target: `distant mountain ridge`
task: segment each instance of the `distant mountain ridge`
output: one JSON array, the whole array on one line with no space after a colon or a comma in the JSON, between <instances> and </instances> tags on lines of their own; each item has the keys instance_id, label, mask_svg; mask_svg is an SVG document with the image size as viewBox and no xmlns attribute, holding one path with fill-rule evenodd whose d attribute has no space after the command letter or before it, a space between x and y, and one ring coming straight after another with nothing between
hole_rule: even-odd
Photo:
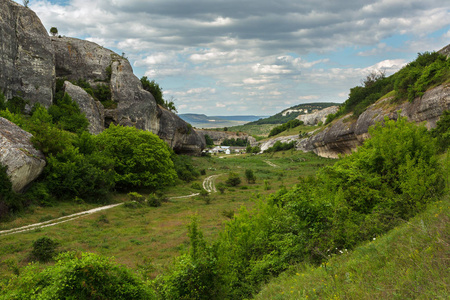
<instances>
[{"instance_id":1,"label":"distant mountain ridge","mask_svg":"<svg viewBox=\"0 0 450 300\"><path fill-rule=\"evenodd\" d=\"M224 116L209 116L202 114L186 113L188 114L179 114L178 116L186 122L190 123L192 126L200 128L211 128L228 127L232 126L241 125L261 119L267 116L244 115Z\"/></svg>"}]
</instances>

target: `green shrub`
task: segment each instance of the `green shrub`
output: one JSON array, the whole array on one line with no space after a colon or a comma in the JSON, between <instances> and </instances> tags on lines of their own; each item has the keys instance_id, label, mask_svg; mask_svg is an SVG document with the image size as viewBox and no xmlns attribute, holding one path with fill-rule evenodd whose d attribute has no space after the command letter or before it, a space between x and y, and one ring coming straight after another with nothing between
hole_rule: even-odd
<instances>
[{"instance_id":1,"label":"green shrub","mask_svg":"<svg viewBox=\"0 0 450 300\"><path fill-rule=\"evenodd\" d=\"M61 129L73 132L86 131L89 125L89 122L85 116L80 110L78 104L74 101L71 98L66 92L62 97L63 98L55 97L54 101L54 105L49 107L48 112L52 117L54 122L59 125Z\"/></svg>"},{"instance_id":2,"label":"green shrub","mask_svg":"<svg viewBox=\"0 0 450 300\"><path fill-rule=\"evenodd\" d=\"M144 202L145 198L145 197L140 194L136 192L130 192L126 195L128 195L131 201L135 201L140 203Z\"/></svg>"},{"instance_id":3,"label":"green shrub","mask_svg":"<svg viewBox=\"0 0 450 300\"><path fill-rule=\"evenodd\" d=\"M247 182L251 184L251 183L255 183L256 179L256 178L252 169L246 169L245 171L245 175Z\"/></svg>"},{"instance_id":4,"label":"green shrub","mask_svg":"<svg viewBox=\"0 0 450 300\"><path fill-rule=\"evenodd\" d=\"M162 203L161 198L154 194L150 194L147 199L147 202L148 206L153 207L158 207L162 205Z\"/></svg>"},{"instance_id":5,"label":"green shrub","mask_svg":"<svg viewBox=\"0 0 450 300\"><path fill-rule=\"evenodd\" d=\"M87 253L67 252L59 255L56 259L56 264L48 267L42 270L38 264L32 264L26 267L22 270L20 275L12 279L0 294L0 299L120 299L155 299L155 296L147 284L140 279L128 269L121 265L116 264L112 259L100 256L93 253Z\"/></svg>"},{"instance_id":6,"label":"green shrub","mask_svg":"<svg viewBox=\"0 0 450 300\"><path fill-rule=\"evenodd\" d=\"M229 186L236 186L240 184L241 182L241 180L238 174L233 172L230 172L228 176L228 180L227 178L226 183Z\"/></svg>"},{"instance_id":7,"label":"green shrub","mask_svg":"<svg viewBox=\"0 0 450 300\"><path fill-rule=\"evenodd\" d=\"M41 237L33 242L33 248L31 254L32 259L41 262L47 262L53 259L53 257L57 254L56 250L59 245L59 243L47 237Z\"/></svg>"},{"instance_id":8,"label":"green shrub","mask_svg":"<svg viewBox=\"0 0 450 300\"><path fill-rule=\"evenodd\" d=\"M191 184L191 188L196 190L200 190L202 189L202 185L198 182L194 182Z\"/></svg>"},{"instance_id":9,"label":"green shrub","mask_svg":"<svg viewBox=\"0 0 450 300\"><path fill-rule=\"evenodd\" d=\"M206 243L201 232L198 227L197 221L194 217L188 228L188 235L190 239L190 249L189 254L185 254L177 258L170 272L158 277L155 281L155 285L157 293L161 299L202 299L206 300L213 299L226 299L224 291L226 287L219 271L220 267L218 263L216 249Z\"/></svg>"},{"instance_id":10,"label":"green shrub","mask_svg":"<svg viewBox=\"0 0 450 300\"><path fill-rule=\"evenodd\" d=\"M444 111L436 125L436 128L432 129L431 132L432 136L437 139L438 151L441 152L441 153L447 151L450 146L450 111L448 111L450 110Z\"/></svg>"},{"instance_id":11,"label":"green shrub","mask_svg":"<svg viewBox=\"0 0 450 300\"><path fill-rule=\"evenodd\" d=\"M192 181L199 177L200 175L199 173L193 165L192 162L192 158L188 156L184 155L182 155L172 154L171 158L174 164L175 168L175 170L179 179L188 182Z\"/></svg>"}]
</instances>

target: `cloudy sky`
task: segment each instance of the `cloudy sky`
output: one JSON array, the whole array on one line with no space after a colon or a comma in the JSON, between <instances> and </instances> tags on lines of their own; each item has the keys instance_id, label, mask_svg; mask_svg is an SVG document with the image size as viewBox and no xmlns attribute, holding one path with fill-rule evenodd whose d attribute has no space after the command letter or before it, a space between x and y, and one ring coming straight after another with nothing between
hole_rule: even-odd
<instances>
[{"instance_id":1,"label":"cloudy sky","mask_svg":"<svg viewBox=\"0 0 450 300\"><path fill-rule=\"evenodd\" d=\"M347 99L350 88L360 84L362 79L373 70L383 70L388 76L416 57L419 52L439 50L450 43L450 0L322 0L80 0L30 0L29 7L37 13L46 28L57 27L61 35L90 40L128 57L138 77L147 76L159 83L163 90L165 99L173 99L180 113L203 113L209 115L271 115L291 106L311 102L342 102Z\"/></svg>"}]
</instances>

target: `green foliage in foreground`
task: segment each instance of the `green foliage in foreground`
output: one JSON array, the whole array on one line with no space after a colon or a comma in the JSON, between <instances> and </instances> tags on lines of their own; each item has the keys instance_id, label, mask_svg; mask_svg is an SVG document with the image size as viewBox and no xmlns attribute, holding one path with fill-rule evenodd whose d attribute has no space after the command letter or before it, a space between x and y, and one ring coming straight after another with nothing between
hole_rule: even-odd
<instances>
[{"instance_id":1,"label":"green foliage in foreground","mask_svg":"<svg viewBox=\"0 0 450 300\"><path fill-rule=\"evenodd\" d=\"M107 258L91 253L85 253L68 252L58 255L56 264L41 270L39 264L32 264L23 269L20 275L11 280L0 295L0 299L16 300L29 299L43 300L46 299L102 299L155 299L154 295L148 286L128 269L123 266L115 264L112 259Z\"/></svg>"},{"instance_id":2,"label":"green foliage in foreground","mask_svg":"<svg viewBox=\"0 0 450 300\"><path fill-rule=\"evenodd\" d=\"M296 265L280 276L270 281L254 299L260 300L273 299L283 300L288 299L298 300L303 299L447 299L450 293L449 276L450 263L448 259L450 235L450 202L448 198L432 204L427 210L408 222L397 227L385 235L375 238L351 251L341 250L338 255L327 255L327 261L323 262L320 266L303 263Z\"/></svg>"},{"instance_id":3,"label":"green foliage in foreground","mask_svg":"<svg viewBox=\"0 0 450 300\"><path fill-rule=\"evenodd\" d=\"M353 154L340 160L332 166L322 169L316 178L312 177L301 179L300 183L290 191L283 189L273 195L265 202L261 202L256 210L249 212L243 209L229 222L217 241L209 248L216 249L208 254L213 256L208 262L215 264L206 270L216 270L210 281L223 282L216 290L217 295L227 295L219 299L240 299L247 298L254 294L267 279L282 272L297 262L308 261L314 263L322 262L326 255L335 253L342 249L351 249L362 242L384 233L423 210L427 204L441 196L444 188L443 175L435 154L434 142L424 126L417 126L402 119L396 121L385 120L385 126L378 125L370 129L371 138ZM176 271L184 275L185 281L191 282L191 286L206 285L203 281L203 273L192 273L187 265L185 270L180 265ZM195 291L183 288L182 292L173 281L162 278L163 290L173 290L189 298ZM201 299L199 296L190 299Z\"/></svg>"}]
</instances>

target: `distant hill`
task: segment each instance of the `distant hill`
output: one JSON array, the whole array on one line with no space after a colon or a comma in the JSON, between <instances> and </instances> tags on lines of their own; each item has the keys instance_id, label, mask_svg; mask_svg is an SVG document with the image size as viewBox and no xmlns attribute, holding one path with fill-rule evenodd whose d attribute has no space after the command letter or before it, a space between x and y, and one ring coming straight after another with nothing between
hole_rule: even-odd
<instances>
[{"instance_id":1,"label":"distant hill","mask_svg":"<svg viewBox=\"0 0 450 300\"><path fill-rule=\"evenodd\" d=\"M179 114L178 116L185 121L189 123L193 126L199 128L214 128L229 127L234 126L241 125L267 117L265 116L243 115L229 116L209 116L202 114L193 114L189 113L187 114Z\"/></svg>"},{"instance_id":2,"label":"distant hill","mask_svg":"<svg viewBox=\"0 0 450 300\"><path fill-rule=\"evenodd\" d=\"M293 106L278 113L272 116L248 123L252 125L273 124L282 124L294 119L302 114L308 114L317 110L321 110L328 107L332 106L341 105L338 103L308 103L304 104Z\"/></svg>"}]
</instances>

